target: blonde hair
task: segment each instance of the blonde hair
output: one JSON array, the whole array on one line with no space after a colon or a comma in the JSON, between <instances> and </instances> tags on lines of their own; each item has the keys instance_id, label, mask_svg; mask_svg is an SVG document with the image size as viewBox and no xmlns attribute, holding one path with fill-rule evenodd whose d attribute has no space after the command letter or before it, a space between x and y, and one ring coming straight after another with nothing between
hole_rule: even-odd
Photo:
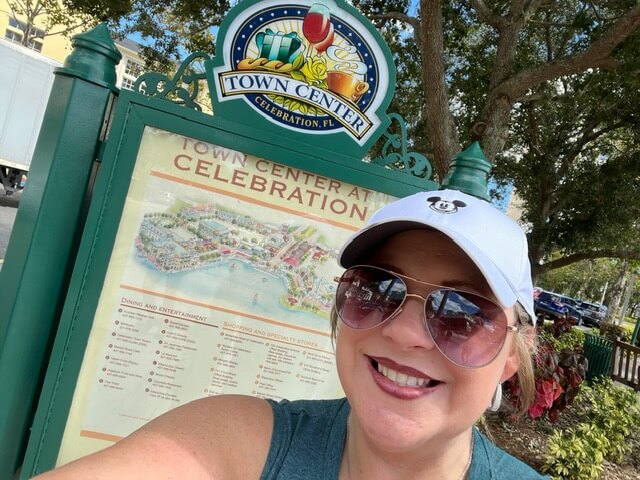
<instances>
[{"instance_id":1,"label":"blonde hair","mask_svg":"<svg viewBox=\"0 0 640 480\"><path fill-rule=\"evenodd\" d=\"M536 391L535 388L535 376L533 359L537 350L536 332L535 328L532 324L532 320L520 303L516 303L514 308L518 330L515 336L515 347L519 365L516 375L518 384L520 388L520 393L517 406L515 404L515 412L518 416L526 413L529 407L535 400Z\"/></svg>"}]
</instances>

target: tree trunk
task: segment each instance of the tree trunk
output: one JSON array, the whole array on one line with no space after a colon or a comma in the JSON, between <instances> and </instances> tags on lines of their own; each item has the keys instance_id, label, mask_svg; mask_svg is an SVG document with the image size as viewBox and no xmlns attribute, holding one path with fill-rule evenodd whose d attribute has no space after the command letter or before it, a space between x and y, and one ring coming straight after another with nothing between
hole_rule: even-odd
<instances>
[{"instance_id":1,"label":"tree trunk","mask_svg":"<svg viewBox=\"0 0 640 480\"><path fill-rule=\"evenodd\" d=\"M626 315L629 304L630 299L634 288L637 276L636 272L632 272L628 280L625 293L622 308L621 306L619 317L618 315L616 324L620 325L622 324Z\"/></svg>"},{"instance_id":2,"label":"tree trunk","mask_svg":"<svg viewBox=\"0 0 640 480\"><path fill-rule=\"evenodd\" d=\"M486 129L482 141L483 151L488 159L493 162L496 156L503 151L506 142L508 138L509 132L510 116L514 100L502 95L494 97L490 94L488 101L481 115L481 122L486 123Z\"/></svg>"},{"instance_id":3,"label":"tree trunk","mask_svg":"<svg viewBox=\"0 0 640 480\"><path fill-rule=\"evenodd\" d=\"M529 259L531 263L532 277L535 286L539 276L543 274L544 272L541 267L541 264L545 251L544 245L536 244L529 239Z\"/></svg>"},{"instance_id":4,"label":"tree trunk","mask_svg":"<svg viewBox=\"0 0 640 480\"><path fill-rule=\"evenodd\" d=\"M448 171L450 163L456 153L460 151L460 142L453 116L450 109L445 74L443 38L443 20L440 0L420 0L421 13L420 36L422 59L422 81L425 88L425 102L423 113L426 122L428 137L431 142L433 150L433 168L440 183Z\"/></svg>"},{"instance_id":5,"label":"tree trunk","mask_svg":"<svg viewBox=\"0 0 640 480\"><path fill-rule=\"evenodd\" d=\"M614 324L617 317L620 304L629 269L629 260L623 260L622 267L616 280L611 290L611 294L606 315L602 323L605 324Z\"/></svg>"}]
</instances>

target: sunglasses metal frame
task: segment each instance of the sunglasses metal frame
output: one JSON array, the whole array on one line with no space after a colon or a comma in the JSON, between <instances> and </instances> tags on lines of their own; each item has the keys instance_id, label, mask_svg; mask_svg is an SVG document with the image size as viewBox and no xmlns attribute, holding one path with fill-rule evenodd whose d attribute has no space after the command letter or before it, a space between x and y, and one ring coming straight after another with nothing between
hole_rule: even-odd
<instances>
[{"instance_id":1,"label":"sunglasses metal frame","mask_svg":"<svg viewBox=\"0 0 640 480\"><path fill-rule=\"evenodd\" d=\"M388 322L398 316L402 311L408 297L415 297L421 299L424 303L422 310L423 317L422 322L424 329L427 333L440 353L446 358L453 363L464 368L479 368L488 365L498 356L504 345L508 332L518 333L519 329L517 325L512 325L506 324L504 337L501 345L494 357L482 365L472 366L461 364L451 359L434 339L432 334L427 325L428 321L426 314L426 303L432 292L439 290L445 290L473 295L483 299L492 304L504 312L504 309L496 302L484 296L477 293L427 282L384 268L376 266L363 264L358 264L350 267L345 270L341 276L334 277L334 281L339 283L347 272L353 269L360 268L364 268L376 270L390 274L401 280L405 287L404 297L396 309L387 317L379 323L365 328L359 328L351 326L345 321L336 307L336 313L341 322L350 328L363 331L372 329L380 326ZM415 293L410 293L406 280L410 280L419 284L435 287L426 297ZM335 291L337 296L338 290Z\"/></svg>"}]
</instances>

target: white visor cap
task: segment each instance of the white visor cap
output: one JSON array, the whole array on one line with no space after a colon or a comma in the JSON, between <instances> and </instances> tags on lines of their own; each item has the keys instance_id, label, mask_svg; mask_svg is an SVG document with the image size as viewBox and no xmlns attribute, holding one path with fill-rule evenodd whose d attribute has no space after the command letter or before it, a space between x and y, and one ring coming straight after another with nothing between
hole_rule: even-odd
<instances>
[{"instance_id":1,"label":"white visor cap","mask_svg":"<svg viewBox=\"0 0 640 480\"><path fill-rule=\"evenodd\" d=\"M508 308L518 302L524 307L534 325L536 318L533 305L533 288L526 235L518 224L489 203L456 190L439 190L427 192L422 192L397 200L374 213L367 225L350 237L343 246L338 256L339 264L346 269L366 259L375 248L388 238L397 233L418 228L429 228L442 232L460 247L478 267L502 307Z\"/></svg>"}]
</instances>

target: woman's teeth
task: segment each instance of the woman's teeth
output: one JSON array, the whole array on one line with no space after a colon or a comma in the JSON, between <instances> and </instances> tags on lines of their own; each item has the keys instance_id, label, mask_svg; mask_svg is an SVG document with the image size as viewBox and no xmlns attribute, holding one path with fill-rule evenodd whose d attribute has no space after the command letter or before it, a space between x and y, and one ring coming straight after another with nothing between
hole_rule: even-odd
<instances>
[{"instance_id":1,"label":"woman's teeth","mask_svg":"<svg viewBox=\"0 0 640 480\"><path fill-rule=\"evenodd\" d=\"M433 382L427 379L410 376L381 365L378 362L378 370L382 375L391 380L400 386L405 387L422 387L427 386Z\"/></svg>"}]
</instances>

